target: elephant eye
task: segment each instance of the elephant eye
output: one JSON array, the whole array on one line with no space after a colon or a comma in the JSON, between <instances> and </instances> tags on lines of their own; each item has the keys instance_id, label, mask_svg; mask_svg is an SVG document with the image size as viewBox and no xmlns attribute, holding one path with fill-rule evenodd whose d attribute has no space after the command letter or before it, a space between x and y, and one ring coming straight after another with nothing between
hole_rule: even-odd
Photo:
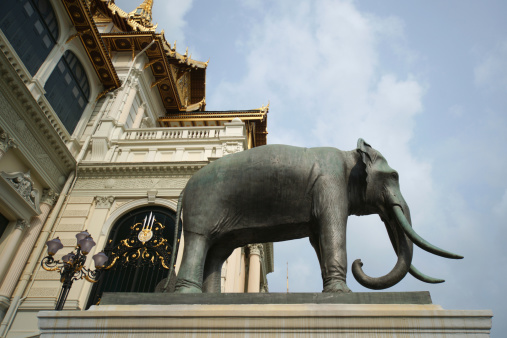
<instances>
[{"instance_id":1,"label":"elephant eye","mask_svg":"<svg viewBox=\"0 0 507 338\"><path fill-rule=\"evenodd\" d=\"M391 175L393 179L398 180L399 178L399 177L398 173L394 172L391 174Z\"/></svg>"}]
</instances>

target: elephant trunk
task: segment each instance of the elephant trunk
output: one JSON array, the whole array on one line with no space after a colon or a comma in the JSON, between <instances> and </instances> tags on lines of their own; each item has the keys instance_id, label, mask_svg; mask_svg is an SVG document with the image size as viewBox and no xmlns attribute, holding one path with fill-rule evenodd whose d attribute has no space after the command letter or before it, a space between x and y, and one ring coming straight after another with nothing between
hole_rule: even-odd
<instances>
[{"instance_id":1,"label":"elephant trunk","mask_svg":"<svg viewBox=\"0 0 507 338\"><path fill-rule=\"evenodd\" d=\"M393 269L387 274L383 276L375 278L369 276L364 273L362 269L363 264L360 259L355 260L352 265L352 272L356 280L363 286L368 288L377 290L392 287L404 278L410 269L413 253L413 245L412 243L401 229L393 224L392 218L389 222L384 221L389 233L398 256L397 262Z\"/></svg>"}]
</instances>

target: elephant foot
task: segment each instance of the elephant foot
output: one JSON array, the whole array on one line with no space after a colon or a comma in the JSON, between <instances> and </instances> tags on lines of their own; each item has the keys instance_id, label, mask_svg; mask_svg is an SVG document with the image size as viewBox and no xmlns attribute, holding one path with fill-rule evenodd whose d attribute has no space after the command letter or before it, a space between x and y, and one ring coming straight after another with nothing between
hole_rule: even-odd
<instances>
[{"instance_id":1,"label":"elephant foot","mask_svg":"<svg viewBox=\"0 0 507 338\"><path fill-rule=\"evenodd\" d=\"M352 292L348 287L345 282L346 281L337 281L335 282L331 282L324 286L324 288L323 292L326 293L350 293Z\"/></svg>"},{"instance_id":2,"label":"elephant foot","mask_svg":"<svg viewBox=\"0 0 507 338\"><path fill-rule=\"evenodd\" d=\"M175 293L202 293L202 290L200 286L196 283L187 280L183 280L179 279L178 280L175 287Z\"/></svg>"}]
</instances>

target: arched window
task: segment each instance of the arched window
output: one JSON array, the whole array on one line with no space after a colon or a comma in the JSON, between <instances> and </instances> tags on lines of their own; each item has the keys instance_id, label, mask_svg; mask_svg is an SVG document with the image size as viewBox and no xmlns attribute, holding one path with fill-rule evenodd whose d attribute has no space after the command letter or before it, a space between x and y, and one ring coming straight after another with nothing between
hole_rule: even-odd
<instances>
[{"instance_id":1,"label":"arched window","mask_svg":"<svg viewBox=\"0 0 507 338\"><path fill-rule=\"evenodd\" d=\"M56 43L59 33L58 26L53 8L48 0L5 0L0 2L0 27L14 49L31 75L34 76Z\"/></svg>"},{"instance_id":2,"label":"arched window","mask_svg":"<svg viewBox=\"0 0 507 338\"><path fill-rule=\"evenodd\" d=\"M150 206L136 209L122 216L114 225L105 246L104 251L109 258L106 268L98 282L94 285L88 301L87 308L99 302L103 292L154 292L158 283L168 276L170 263L173 252L172 247L174 239L175 213L167 208ZM181 221L178 233L178 242L181 235Z\"/></svg>"},{"instance_id":3,"label":"arched window","mask_svg":"<svg viewBox=\"0 0 507 338\"><path fill-rule=\"evenodd\" d=\"M45 85L46 97L56 113L69 133L72 134L88 102L90 91L89 83L83 66L74 54L70 51L66 51L53 71Z\"/></svg>"}]
</instances>

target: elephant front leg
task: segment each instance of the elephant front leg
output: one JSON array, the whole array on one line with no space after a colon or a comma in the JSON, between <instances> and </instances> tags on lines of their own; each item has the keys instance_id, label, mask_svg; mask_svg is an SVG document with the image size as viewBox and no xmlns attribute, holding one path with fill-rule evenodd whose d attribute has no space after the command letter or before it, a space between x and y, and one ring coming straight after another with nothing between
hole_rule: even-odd
<instances>
[{"instance_id":1,"label":"elephant front leg","mask_svg":"<svg viewBox=\"0 0 507 338\"><path fill-rule=\"evenodd\" d=\"M347 293L351 292L346 283L347 265L346 242L346 219L343 223L339 222L338 226L325 222L319 226L320 230L319 237L319 244L322 276L323 280L323 292L340 292Z\"/></svg>"},{"instance_id":2,"label":"elephant front leg","mask_svg":"<svg viewBox=\"0 0 507 338\"><path fill-rule=\"evenodd\" d=\"M348 213L346 205L340 205L340 197L336 192L331 194L332 196L327 195L324 201L315 200L317 208L314 209L316 220L316 230L312 244L318 253L319 260L321 267L323 282L323 292L347 293L351 292L346 283L347 265L346 240L346 229Z\"/></svg>"}]
</instances>

